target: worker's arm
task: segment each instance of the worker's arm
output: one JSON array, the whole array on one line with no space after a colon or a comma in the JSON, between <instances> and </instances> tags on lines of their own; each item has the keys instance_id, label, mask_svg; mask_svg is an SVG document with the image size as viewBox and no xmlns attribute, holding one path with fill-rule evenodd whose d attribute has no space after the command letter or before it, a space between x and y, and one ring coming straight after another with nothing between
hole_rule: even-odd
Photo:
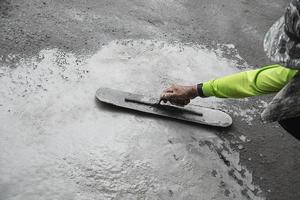
<instances>
[{"instance_id":1,"label":"worker's arm","mask_svg":"<svg viewBox=\"0 0 300 200\"><path fill-rule=\"evenodd\" d=\"M202 89L203 95L208 97L213 96L221 98L240 98L254 96L276 92L282 89L281 88L287 84L287 82L299 71L286 68L279 65L271 65L259 69L242 72L235 74L216 79L203 83Z\"/></svg>"},{"instance_id":2,"label":"worker's arm","mask_svg":"<svg viewBox=\"0 0 300 200\"><path fill-rule=\"evenodd\" d=\"M208 81L201 84L197 86L186 86L174 85L166 90L162 93L161 98L174 104L182 105L186 105L189 101L199 95L203 97L208 97L213 96L221 98L240 98L265 94L276 92L280 90L298 71L286 68L279 65L271 65L258 69L254 70L246 71L223 77Z\"/></svg>"}]
</instances>

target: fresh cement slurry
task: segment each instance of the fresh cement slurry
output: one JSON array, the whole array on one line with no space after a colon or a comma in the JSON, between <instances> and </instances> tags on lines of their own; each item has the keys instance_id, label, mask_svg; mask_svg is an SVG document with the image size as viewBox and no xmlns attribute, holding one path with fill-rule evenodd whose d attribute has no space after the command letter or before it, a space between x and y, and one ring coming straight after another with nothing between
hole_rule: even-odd
<instances>
[{"instance_id":1,"label":"fresh cement slurry","mask_svg":"<svg viewBox=\"0 0 300 200\"><path fill-rule=\"evenodd\" d=\"M237 71L237 61L222 57L224 50L233 47L220 45L220 49L208 50L202 46L182 45L156 41L139 40L135 41L114 41L105 46L96 54L90 57L82 57L54 49L43 50L36 57L19 60L12 69L10 62L15 55L2 59L0 77L0 139L1 143L0 160L0 199L176 199L220 199L264 199L258 186L252 184L252 173L239 164L239 153L231 149L228 142L220 139L214 134L215 130L171 120L122 111L105 106L95 100L94 95L97 87L108 87L138 93L157 96L163 88L173 83L192 84ZM213 99L205 100L198 99L192 104L222 104L222 101Z\"/></svg>"}]
</instances>

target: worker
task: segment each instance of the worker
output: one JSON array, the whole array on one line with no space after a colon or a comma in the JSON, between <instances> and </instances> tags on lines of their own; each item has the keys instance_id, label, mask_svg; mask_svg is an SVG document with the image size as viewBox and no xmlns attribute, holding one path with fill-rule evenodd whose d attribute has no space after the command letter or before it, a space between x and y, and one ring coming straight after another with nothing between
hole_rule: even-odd
<instances>
[{"instance_id":1,"label":"worker","mask_svg":"<svg viewBox=\"0 0 300 200\"><path fill-rule=\"evenodd\" d=\"M242 98L278 92L287 86L289 82L299 76L298 71L300 68L300 0L292 0L287 7L284 15L277 21L273 25L267 33L264 40L264 49L267 55L275 64L263 67L258 69L242 72L219 78L202 83L190 86L174 85L164 90L161 95L161 99L165 102L169 101L172 104L180 106L187 105L191 99L198 97L208 97L231 98ZM300 111L299 113L300 103L299 96L286 96L286 94L278 98L291 98L292 105L282 105L289 107L283 111L293 113L287 118L278 118L280 125L286 130L299 140L300 138ZM296 81L296 87L300 92L300 81ZM278 104L278 100L273 102ZM292 93L287 95L293 95L293 91Z\"/></svg>"}]
</instances>

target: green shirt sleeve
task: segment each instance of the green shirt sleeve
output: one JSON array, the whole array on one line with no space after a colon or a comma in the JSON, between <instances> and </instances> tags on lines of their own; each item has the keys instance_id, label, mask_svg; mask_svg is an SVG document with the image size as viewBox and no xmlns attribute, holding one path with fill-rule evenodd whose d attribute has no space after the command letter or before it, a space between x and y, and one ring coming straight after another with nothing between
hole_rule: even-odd
<instances>
[{"instance_id":1,"label":"green shirt sleeve","mask_svg":"<svg viewBox=\"0 0 300 200\"><path fill-rule=\"evenodd\" d=\"M204 95L208 97L213 96L221 98L238 98L254 96L276 92L278 92L290 79L294 77L298 70L289 69L276 64L277 65L270 65L259 69L247 71L242 72L220 78L215 79L204 83L202 89Z\"/></svg>"}]
</instances>

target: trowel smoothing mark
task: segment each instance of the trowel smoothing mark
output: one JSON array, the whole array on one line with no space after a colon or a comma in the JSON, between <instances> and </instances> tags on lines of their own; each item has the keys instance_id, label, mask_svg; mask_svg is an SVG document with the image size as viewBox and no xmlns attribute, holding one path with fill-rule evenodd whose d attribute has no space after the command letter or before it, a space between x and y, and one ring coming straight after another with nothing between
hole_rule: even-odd
<instances>
[{"instance_id":1,"label":"trowel smoothing mark","mask_svg":"<svg viewBox=\"0 0 300 200\"><path fill-rule=\"evenodd\" d=\"M235 67L236 63L230 60L224 58L218 55L219 51L208 50L201 46L187 46L180 44L169 44L164 42L139 40L140 41L115 41L106 46L90 60L90 66L105 75L102 86L108 86L113 78L117 89L126 89L132 92L142 92L151 95L158 95L163 88L173 83L191 84L229 74L238 71ZM127 83L129 87L124 86L124 81L127 81ZM108 67L100 67L102 66L110 66Z\"/></svg>"},{"instance_id":2,"label":"trowel smoothing mark","mask_svg":"<svg viewBox=\"0 0 300 200\"><path fill-rule=\"evenodd\" d=\"M98 87L108 87L155 96L165 87L172 83L188 84L235 72L235 62L219 56L214 50L208 50L200 46L191 46L154 41L138 40L140 41L113 41L90 58L84 58L55 49L42 51L38 56L30 59L21 59L13 70L7 65L1 65L0 92L0 139L1 143L0 160L0 199L32 199L36 198L51 199L203 199L261 199L259 187L252 185L252 174L239 164L239 154L230 149L229 145L216 137L212 131L205 128L159 118L130 114L95 103L94 94Z\"/></svg>"}]
</instances>

